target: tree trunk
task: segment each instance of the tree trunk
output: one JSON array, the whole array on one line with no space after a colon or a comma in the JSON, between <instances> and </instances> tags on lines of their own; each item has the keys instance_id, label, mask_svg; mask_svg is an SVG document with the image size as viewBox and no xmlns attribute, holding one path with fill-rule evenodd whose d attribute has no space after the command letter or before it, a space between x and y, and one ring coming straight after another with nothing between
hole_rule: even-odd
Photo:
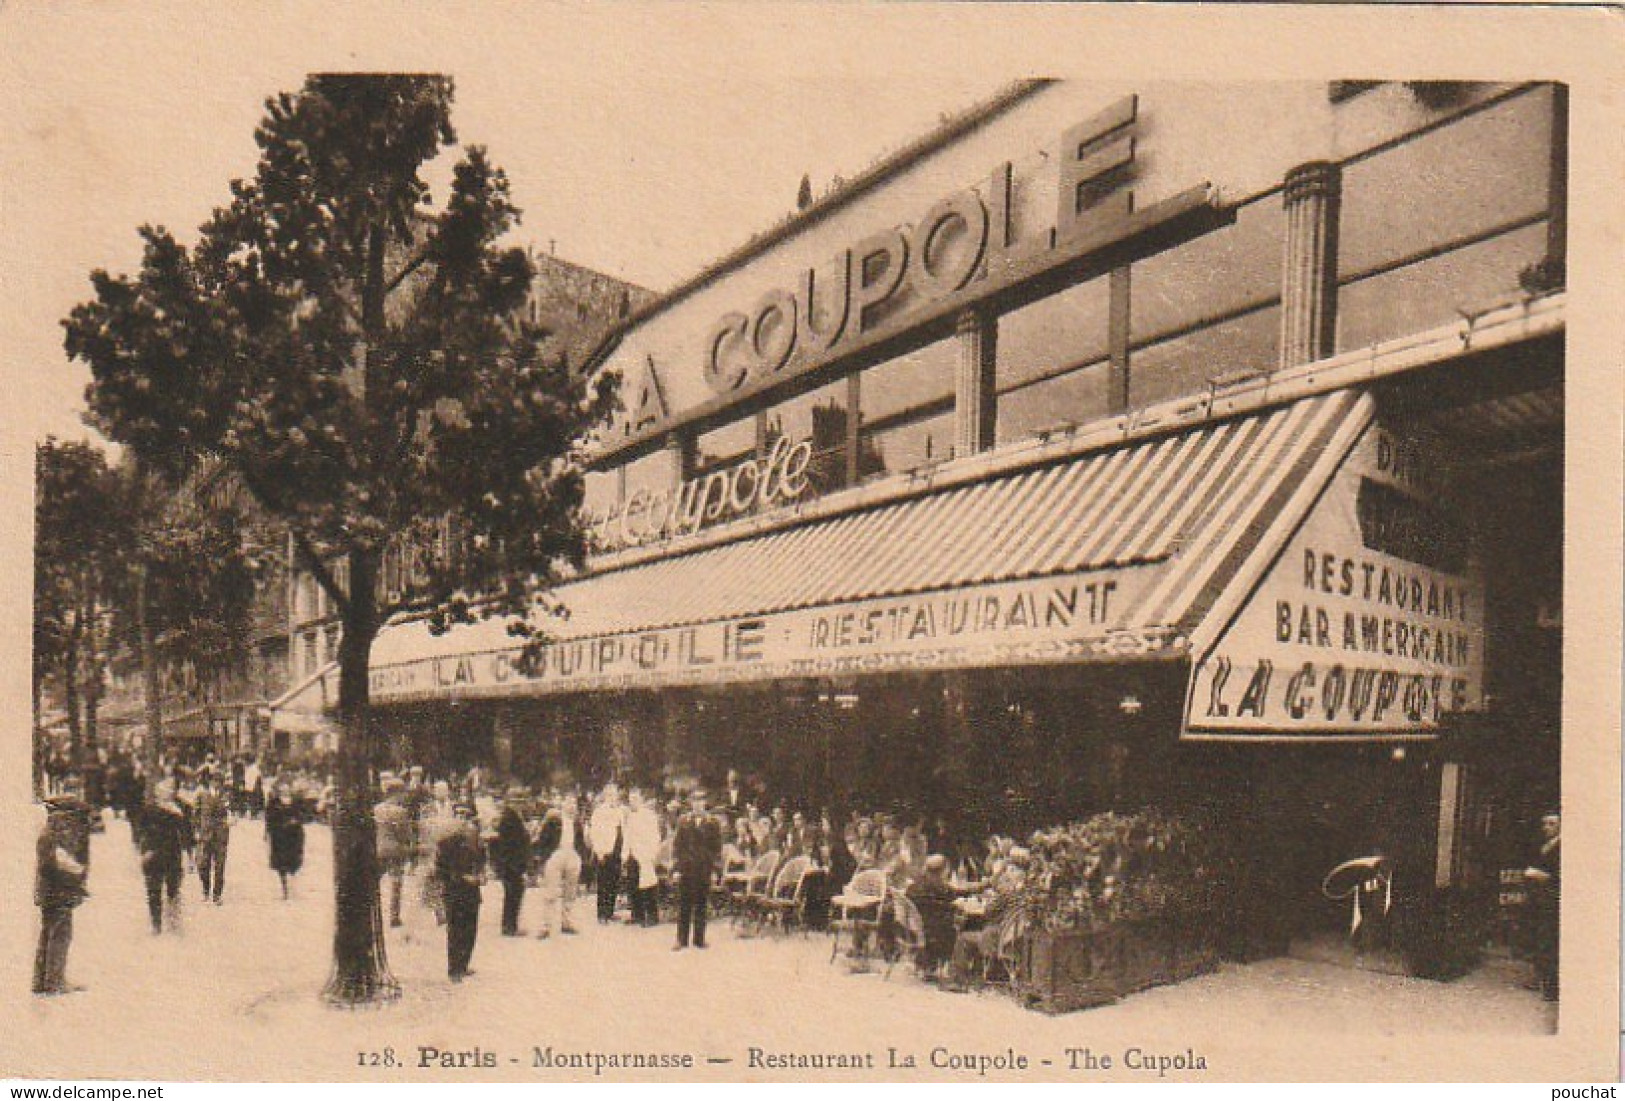
<instances>
[{"instance_id":1,"label":"tree trunk","mask_svg":"<svg viewBox=\"0 0 1625 1101\"><path fill-rule=\"evenodd\" d=\"M98 727L98 711L102 685L103 667L101 641L97 629L97 612L94 594L89 599L89 607L87 611L86 655L87 673L83 694L84 728L80 760L76 761L76 767L81 770L98 761L99 736Z\"/></svg>"},{"instance_id":2,"label":"tree trunk","mask_svg":"<svg viewBox=\"0 0 1625 1101\"><path fill-rule=\"evenodd\" d=\"M43 674L40 666L36 664L33 678L32 693L32 708L31 769L32 789L36 798L41 798L46 794L44 766L47 751L45 733L42 723L43 713Z\"/></svg>"},{"instance_id":3,"label":"tree trunk","mask_svg":"<svg viewBox=\"0 0 1625 1101\"><path fill-rule=\"evenodd\" d=\"M371 647L379 628L375 586L379 555L374 549L352 549L348 599L343 602L343 627L339 647L341 732L337 805L333 813L335 916L333 969L322 997L333 1004L359 1005L398 997L401 989L389 970L382 917L374 819L372 813L374 749L368 711L368 671Z\"/></svg>"},{"instance_id":4,"label":"tree trunk","mask_svg":"<svg viewBox=\"0 0 1625 1101\"><path fill-rule=\"evenodd\" d=\"M149 614L149 579L145 567L138 567L136 593L138 642L143 678L146 736L143 748L147 766L147 777L149 786L161 779L161 767L163 724L162 703L157 655Z\"/></svg>"},{"instance_id":5,"label":"tree trunk","mask_svg":"<svg viewBox=\"0 0 1625 1101\"><path fill-rule=\"evenodd\" d=\"M75 611L73 624L70 629L63 657L62 666L64 701L69 732L69 746L70 760L77 765L81 752L83 738L80 699L81 672L80 668L81 648L80 644L81 626L77 611Z\"/></svg>"}]
</instances>

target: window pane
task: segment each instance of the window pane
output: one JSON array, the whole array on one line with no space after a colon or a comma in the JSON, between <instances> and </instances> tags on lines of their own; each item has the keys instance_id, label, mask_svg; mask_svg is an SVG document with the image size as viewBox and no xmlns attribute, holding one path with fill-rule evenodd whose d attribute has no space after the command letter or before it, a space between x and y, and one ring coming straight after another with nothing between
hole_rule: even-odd
<instances>
[{"instance_id":1,"label":"window pane","mask_svg":"<svg viewBox=\"0 0 1625 1101\"><path fill-rule=\"evenodd\" d=\"M819 495L845 485L845 442L847 427L847 382L843 379L797 397L771 409L768 414L768 437L770 441L781 436L794 443L806 440L812 443L813 457L808 469L809 496Z\"/></svg>"},{"instance_id":2,"label":"window pane","mask_svg":"<svg viewBox=\"0 0 1625 1101\"><path fill-rule=\"evenodd\" d=\"M1286 221L1280 195L1271 195L1240 208L1235 223L1132 266L1131 314L1133 342L1141 343L1211 318L1279 298Z\"/></svg>"},{"instance_id":3,"label":"window pane","mask_svg":"<svg viewBox=\"0 0 1625 1101\"><path fill-rule=\"evenodd\" d=\"M877 431L862 432L861 447L869 465L878 473L894 473L918 468L952 458L954 431L954 419L951 411Z\"/></svg>"},{"instance_id":4,"label":"window pane","mask_svg":"<svg viewBox=\"0 0 1625 1101\"><path fill-rule=\"evenodd\" d=\"M1099 277L1000 316L997 343L997 385L1001 392L1042 375L1073 365L1103 358L1107 354L1109 279Z\"/></svg>"},{"instance_id":5,"label":"window pane","mask_svg":"<svg viewBox=\"0 0 1625 1101\"><path fill-rule=\"evenodd\" d=\"M958 351L956 339L950 337L868 369L862 373L860 399L863 424L870 424L896 414L952 395Z\"/></svg>"},{"instance_id":6,"label":"window pane","mask_svg":"<svg viewBox=\"0 0 1625 1101\"><path fill-rule=\"evenodd\" d=\"M602 517L614 510L618 503L618 475L612 471L587 471L584 476L583 514L589 518Z\"/></svg>"},{"instance_id":7,"label":"window pane","mask_svg":"<svg viewBox=\"0 0 1625 1101\"><path fill-rule=\"evenodd\" d=\"M1186 395L1208 392L1212 379L1242 371L1270 371L1276 366L1281 308L1274 306L1132 352L1130 364L1130 406L1137 408Z\"/></svg>"},{"instance_id":8,"label":"window pane","mask_svg":"<svg viewBox=\"0 0 1625 1101\"><path fill-rule=\"evenodd\" d=\"M997 443L1001 445L1023 439L1043 431L1067 425L1079 424L1108 415L1108 366L1103 360L1062 375L1000 394L998 399Z\"/></svg>"},{"instance_id":9,"label":"window pane","mask_svg":"<svg viewBox=\"0 0 1625 1101\"><path fill-rule=\"evenodd\" d=\"M1473 313L1519 290L1518 274L1525 267L1543 258L1546 251L1546 225L1539 224L1340 288L1338 350L1350 350L1461 320L1462 313Z\"/></svg>"},{"instance_id":10,"label":"window pane","mask_svg":"<svg viewBox=\"0 0 1625 1101\"><path fill-rule=\"evenodd\" d=\"M1412 253L1544 211L1547 203L1551 102L1550 88L1525 94L1345 168L1339 266L1344 276L1354 276Z\"/></svg>"},{"instance_id":11,"label":"window pane","mask_svg":"<svg viewBox=\"0 0 1625 1101\"><path fill-rule=\"evenodd\" d=\"M748 417L699 435L696 452L696 469L701 472L720 467L731 466L754 455L756 440L754 417Z\"/></svg>"}]
</instances>

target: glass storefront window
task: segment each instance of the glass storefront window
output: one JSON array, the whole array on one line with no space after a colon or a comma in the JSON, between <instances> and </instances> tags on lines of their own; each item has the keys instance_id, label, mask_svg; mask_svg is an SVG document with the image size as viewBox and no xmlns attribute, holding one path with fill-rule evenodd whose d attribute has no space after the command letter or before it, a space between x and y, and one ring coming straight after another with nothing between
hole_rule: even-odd
<instances>
[{"instance_id":1,"label":"glass storefront window","mask_svg":"<svg viewBox=\"0 0 1625 1101\"><path fill-rule=\"evenodd\" d=\"M1344 168L1339 268L1346 279L1418 252L1543 213L1547 204L1552 104L1552 89L1540 87Z\"/></svg>"},{"instance_id":2,"label":"glass storefront window","mask_svg":"<svg viewBox=\"0 0 1625 1101\"><path fill-rule=\"evenodd\" d=\"M949 412L902 422L892 421L890 426L876 430L863 429L860 440L860 448L876 474L907 471L953 458L954 416Z\"/></svg>"},{"instance_id":3,"label":"glass storefront window","mask_svg":"<svg viewBox=\"0 0 1625 1101\"><path fill-rule=\"evenodd\" d=\"M809 496L822 495L846 484L846 464L845 447L848 423L847 382L843 379L801 395L768 411L767 439L769 443L781 437L795 443L805 440L811 443L813 455L808 468Z\"/></svg>"},{"instance_id":4,"label":"glass storefront window","mask_svg":"<svg viewBox=\"0 0 1625 1101\"><path fill-rule=\"evenodd\" d=\"M1454 322L1518 291L1520 271L1546 256L1547 229L1543 222L1341 287L1339 293L1338 350L1347 351Z\"/></svg>"},{"instance_id":5,"label":"glass storefront window","mask_svg":"<svg viewBox=\"0 0 1625 1101\"><path fill-rule=\"evenodd\" d=\"M1108 364L1102 359L1074 370L999 394L996 432L998 445L1014 442L1055 428L1085 423L1108 414Z\"/></svg>"},{"instance_id":6,"label":"glass storefront window","mask_svg":"<svg viewBox=\"0 0 1625 1101\"><path fill-rule=\"evenodd\" d=\"M618 476L615 471L586 471L583 480L583 495L582 512L590 520L607 516L619 505Z\"/></svg>"},{"instance_id":7,"label":"glass storefront window","mask_svg":"<svg viewBox=\"0 0 1625 1101\"><path fill-rule=\"evenodd\" d=\"M640 490L646 490L652 493L670 489L674 481L672 453L665 449L660 449L630 462L620 469L624 470L623 502Z\"/></svg>"},{"instance_id":8,"label":"glass storefront window","mask_svg":"<svg viewBox=\"0 0 1625 1101\"><path fill-rule=\"evenodd\" d=\"M882 427L878 423L944 399L952 400L958 352L956 338L936 342L868 369L861 376L860 405L863 425Z\"/></svg>"},{"instance_id":9,"label":"glass storefront window","mask_svg":"<svg viewBox=\"0 0 1625 1101\"><path fill-rule=\"evenodd\" d=\"M1286 220L1280 194L1270 194L1238 209L1236 222L1132 266L1131 313L1131 341L1137 345L1210 319L1269 303L1279 297ZM1225 365L1207 372L1212 375L1223 373Z\"/></svg>"},{"instance_id":10,"label":"glass storefront window","mask_svg":"<svg viewBox=\"0 0 1625 1101\"><path fill-rule=\"evenodd\" d=\"M755 417L746 417L700 435L697 442L695 468L696 472L703 473L711 470L730 467L754 456L756 444Z\"/></svg>"}]
</instances>

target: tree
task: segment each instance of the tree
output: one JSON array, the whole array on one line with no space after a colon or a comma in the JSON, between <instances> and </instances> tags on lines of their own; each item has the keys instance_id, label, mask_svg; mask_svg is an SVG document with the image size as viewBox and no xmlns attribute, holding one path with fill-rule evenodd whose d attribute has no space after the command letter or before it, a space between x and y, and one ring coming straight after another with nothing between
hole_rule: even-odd
<instances>
[{"instance_id":1,"label":"tree","mask_svg":"<svg viewBox=\"0 0 1625 1101\"><path fill-rule=\"evenodd\" d=\"M444 76L312 76L298 93L273 96L255 136L261 155L254 178L231 183L232 199L205 224L192 251L162 229L144 228L144 263L135 278L93 272L94 297L66 320L68 352L91 366L90 406L111 434L150 463L185 471L209 455L226 465L267 511L287 524L298 556L340 611L340 791L334 822L336 919L328 1000L352 1005L398 994L384 954L371 800L374 741L368 718L368 662L374 639L389 616L407 608L426 610L440 626L477 613L526 616L544 591L585 558L578 447L615 407L615 378L589 381L567 363L540 355L540 333L521 316L534 270L523 249L498 245L518 219L505 174L475 145L463 150L444 209L430 217L422 167L457 141L450 119L454 84ZM397 601L386 598L378 579L385 550L443 523L459 534Z\"/></svg>"},{"instance_id":2,"label":"tree","mask_svg":"<svg viewBox=\"0 0 1625 1101\"><path fill-rule=\"evenodd\" d=\"M216 684L246 660L255 590L265 557L249 536L245 519L229 504L212 501L208 486L216 472L206 468L180 486L127 461L115 474L118 514L124 518L120 567L111 578L112 640L139 655L145 686L148 776L157 778L164 725L159 672L161 665L189 666L204 684Z\"/></svg>"},{"instance_id":3,"label":"tree","mask_svg":"<svg viewBox=\"0 0 1625 1101\"><path fill-rule=\"evenodd\" d=\"M49 680L57 681L67 715L73 766L82 767L95 748L95 715L105 656L102 622L118 567L122 521L116 481L103 452L84 442L61 442L51 438L36 446L33 644L33 683L37 729L40 698Z\"/></svg>"}]
</instances>

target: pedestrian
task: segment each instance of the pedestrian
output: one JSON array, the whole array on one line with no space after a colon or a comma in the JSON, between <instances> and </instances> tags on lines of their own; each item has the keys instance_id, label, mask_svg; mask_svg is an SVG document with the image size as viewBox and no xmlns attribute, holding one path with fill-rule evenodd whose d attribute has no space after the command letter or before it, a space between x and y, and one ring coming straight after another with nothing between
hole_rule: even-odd
<instances>
[{"instance_id":1,"label":"pedestrian","mask_svg":"<svg viewBox=\"0 0 1625 1101\"><path fill-rule=\"evenodd\" d=\"M631 855L623 874L631 901L631 921L635 924L649 926L658 923L658 875L657 862L662 836L658 811L637 791L632 791L625 824L625 852Z\"/></svg>"},{"instance_id":2,"label":"pedestrian","mask_svg":"<svg viewBox=\"0 0 1625 1101\"><path fill-rule=\"evenodd\" d=\"M405 778L406 784L402 799L412 828L412 847L408 857L408 871L415 871L420 855L427 852L432 860L432 850L425 842L422 831L426 809L433 799L425 782L424 769L420 766L413 765L407 770Z\"/></svg>"},{"instance_id":3,"label":"pedestrian","mask_svg":"<svg viewBox=\"0 0 1625 1101\"><path fill-rule=\"evenodd\" d=\"M380 874L389 881L388 903L390 928L402 926L401 907L405 874L413 842L414 829L404 800L405 783L391 772L380 776L383 798L374 808L377 850Z\"/></svg>"},{"instance_id":4,"label":"pedestrian","mask_svg":"<svg viewBox=\"0 0 1625 1101\"><path fill-rule=\"evenodd\" d=\"M707 813L705 791L696 789L690 796L690 811L679 820L673 842L673 860L679 879L679 909L676 951L688 947L692 930L694 948L704 949L708 901L712 883L721 856L721 831L716 819Z\"/></svg>"},{"instance_id":5,"label":"pedestrian","mask_svg":"<svg viewBox=\"0 0 1625 1101\"><path fill-rule=\"evenodd\" d=\"M302 869L304 850L304 809L292 795L287 783L280 779L274 787L272 800L265 807L265 834L269 843L270 866L279 876L283 899L289 898L289 879Z\"/></svg>"},{"instance_id":6,"label":"pedestrian","mask_svg":"<svg viewBox=\"0 0 1625 1101\"><path fill-rule=\"evenodd\" d=\"M621 804L618 787L610 782L604 789L590 819L589 834L594 865L597 897L597 918L600 923L609 923L613 918L620 887L622 854L624 843L624 808Z\"/></svg>"},{"instance_id":7,"label":"pedestrian","mask_svg":"<svg viewBox=\"0 0 1625 1101\"><path fill-rule=\"evenodd\" d=\"M454 808L460 826L444 834L437 843L433 877L438 883L438 893L444 908L447 937L448 977L456 983L473 973L469 967L477 936L484 858L479 839L475 808L471 802L461 802Z\"/></svg>"},{"instance_id":8,"label":"pedestrian","mask_svg":"<svg viewBox=\"0 0 1625 1101\"><path fill-rule=\"evenodd\" d=\"M247 793L248 813L255 818L260 818L265 808L265 800L264 781L260 762L257 756L248 760L244 767L244 783Z\"/></svg>"},{"instance_id":9,"label":"pedestrian","mask_svg":"<svg viewBox=\"0 0 1625 1101\"><path fill-rule=\"evenodd\" d=\"M581 874L584 837L577 817L575 796L566 794L549 815L537 847L545 856L542 874L542 921L538 939L546 939L556 926L562 934L575 934L571 914Z\"/></svg>"},{"instance_id":10,"label":"pedestrian","mask_svg":"<svg viewBox=\"0 0 1625 1101\"><path fill-rule=\"evenodd\" d=\"M244 757L240 754L233 757L230 764L229 791L231 812L238 817L245 817L248 812L248 794L245 780L246 770Z\"/></svg>"},{"instance_id":11,"label":"pedestrian","mask_svg":"<svg viewBox=\"0 0 1625 1101\"><path fill-rule=\"evenodd\" d=\"M183 856L192 850L193 841L187 816L176 800L173 782L166 779L154 784L151 798L143 807L140 818L139 845L152 932L156 935L167 929L179 933L181 925L181 905L180 890Z\"/></svg>"},{"instance_id":12,"label":"pedestrian","mask_svg":"<svg viewBox=\"0 0 1625 1101\"><path fill-rule=\"evenodd\" d=\"M1531 865L1525 870L1531 919L1532 959L1536 979L1543 998L1555 1002L1559 995L1559 967L1560 869L1561 817L1555 810L1543 816L1541 824L1542 842Z\"/></svg>"},{"instance_id":13,"label":"pedestrian","mask_svg":"<svg viewBox=\"0 0 1625 1101\"><path fill-rule=\"evenodd\" d=\"M196 863L205 901L221 904L230 831L230 809L215 772L204 772L202 786L197 795L194 810L196 845Z\"/></svg>"},{"instance_id":14,"label":"pedestrian","mask_svg":"<svg viewBox=\"0 0 1625 1101\"><path fill-rule=\"evenodd\" d=\"M519 809L529 794L523 787L513 786L507 790L503 806L497 817L494 839L490 847L490 859L493 871L503 886L503 901L501 931L503 936L518 936L520 915L526 885L525 878L531 858L531 841L528 828Z\"/></svg>"},{"instance_id":15,"label":"pedestrian","mask_svg":"<svg viewBox=\"0 0 1625 1101\"><path fill-rule=\"evenodd\" d=\"M418 823L419 849L426 854L432 873L422 879L423 901L433 914L438 925L445 925L446 919L440 881L432 872L440 842L447 836L461 829L460 820L451 797L450 784L445 781L436 781L432 787L430 800L423 805Z\"/></svg>"},{"instance_id":16,"label":"pedestrian","mask_svg":"<svg viewBox=\"0 0 1625 1101\"><path fill-rule=\"evenodd\" d=\"M71 984L66 979L67 956L73 933L73 912L86 896L87 867L74 856L75 828L73 808L54 798L47 801L47 820L37 840L34 900L41 914L41 930L35 960L32 989L35 995L52 995L82 991L83 987Z\"/></svg>"}]
</instances>

